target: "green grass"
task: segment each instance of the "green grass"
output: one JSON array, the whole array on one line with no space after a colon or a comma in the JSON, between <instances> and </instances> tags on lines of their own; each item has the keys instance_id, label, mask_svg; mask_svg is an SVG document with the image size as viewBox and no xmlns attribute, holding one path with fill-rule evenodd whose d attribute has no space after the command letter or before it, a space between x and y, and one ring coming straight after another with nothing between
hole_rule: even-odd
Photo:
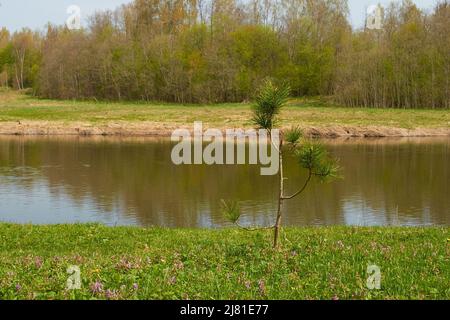
<instances>
[{"instance_id":1,"label":"green grass","mask_svg":"<svg viewBox=\"0 0 450 320\"><path fill-rule=\"evenodd\" d=\"M233 229L213 230L146 229L129 227L110 228L97 225L75 225L41 226L0 224L0 299L248 299L450 299L449 228L364 228L342 227L318 228L290 228L284 230L282 247L275 252L270 246L271 234L265 231L250 233ZM82 290L66 290L67 267L75 264L81 268ZM382 274L381 290L366 289L367 265L379 265ZM90 290L95 282L104 289L94 293Z\"/></svg>"},{"instance_id":2,"label":"green grass","mask_svg":"<svg viewBox=\"0 0 450 320\"><path fill-rule=\"evenodd\" d=\"M251 116L250 104L189 105L136 103L126 102L121 103L69 101L38 99L12 91L0 91L0 122L11 121L49 121L69 123L74 122L80 122L99 125L118 122L148 122L172 126L187 125L191 126L194 121L202 121L210 127L224 128L229 126L246 128L251 126L250 120ZM348 108L335 106L320 99L297 99L291 101L281 114L281 125L287 127L301 124L305 126L379 126L411 129L416 128L450 128L450 110L413 110L391 109Z\"/></svg>"}]
</instances>

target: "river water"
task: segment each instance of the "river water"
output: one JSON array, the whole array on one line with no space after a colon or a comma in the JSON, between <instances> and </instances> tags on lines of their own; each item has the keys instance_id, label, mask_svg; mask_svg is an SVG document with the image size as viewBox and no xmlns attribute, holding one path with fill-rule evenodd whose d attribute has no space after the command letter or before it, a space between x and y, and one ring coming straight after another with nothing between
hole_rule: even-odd
<instances>
[{"instance_id":1,"label":"river water","mask_svg":"<svg viewBox=\"0 0 450 320\"><path fill-rule=\"evenodd\" d=\"M261 176L258 165L187 165L177 166L172 163L170 155L173 144L165 139L138 138L0 137L0 222L47 224L97 222L109 225L127 225L202 228L214 228L228 225L220 211L220 199L238 199L243 213L242 224L257 225L270 225L274 219L278 189L276 177ZM286 203L284 210L284 226L336 225L383 226L388 225L409 226L450 225L450 138L398 139L356 139L323 141L332 154L340 160L344 178L329 184L314 182L302 196ZM305 178L305 173L298 166L293 158L286 157L287 194L296 191Z\"/></svg>"}]
</instances>

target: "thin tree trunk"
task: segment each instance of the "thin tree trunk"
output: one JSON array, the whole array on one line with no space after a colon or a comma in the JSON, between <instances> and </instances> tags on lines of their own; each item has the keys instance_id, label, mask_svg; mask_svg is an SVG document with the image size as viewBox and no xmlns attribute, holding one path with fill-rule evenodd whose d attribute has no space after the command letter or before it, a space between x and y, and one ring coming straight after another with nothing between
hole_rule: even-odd
<instances>
[{"instance_id":1,"label":"thin tree trunk","mask_svg":"<svg viewBox=\"0 0 450 320\"><path fill-rule=\"evenodd\" d=\"M24 89L24 67L25 53L24 53L21 58L21 65L20 72L21 80L20 78L21 82L21 89Z\"/></svg>"},{"instance_id":2,"label":"thin tree trunk","mask_svg":"<svg viewBox=\"0 0 450 320\"><path fill-rule=\"evenodd\" d=\"M280 164L279 171L279 195L278 206L276 223L274 229L274 242L273 247L277 249L279 236L281 226L282 212L283 203L284 199L284 182L283 163L282 150L283 144L283 140L281 139L278 152L279 152L279 160Z\"/></svg>"},{"instance_id":3,"label":"thin tree trunk","mask_svg":"<svg viewBox=\"0 0 450 320\"><path fill-rule=\"evenodd\" d=\"M17 86L20 91L22 89L21 86L19 78L19 72L17 67L17 63L14 64L15 72L15 77Z\"/></svg>"}]
</instances>

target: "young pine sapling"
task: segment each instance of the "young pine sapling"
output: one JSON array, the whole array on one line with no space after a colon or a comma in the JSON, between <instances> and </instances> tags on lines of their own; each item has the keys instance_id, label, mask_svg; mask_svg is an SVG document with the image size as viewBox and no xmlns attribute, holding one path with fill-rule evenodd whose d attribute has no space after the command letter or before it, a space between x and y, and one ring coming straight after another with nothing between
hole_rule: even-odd
<instances>
[{"instance_id":1,"label":"young pine sapling","mask_svg":"<svg viewBox=\"0 0 450 320\"><path fill-rule=\"evenodd\" d=\"M239 227L249 231L264 229L273 229L274 234L273 243L273 247L277 248L279 241L279 237L282 220L282 211L284 202L295 198L301 195L306 189L312 180L316 178L323 182L337 178L339 174L339 167L336 160L331 158L326 150L320 143L303 138L302 131L297 127L281 133L278 145L272 140L272 152L278 152L279 158L279 193L276 220L273 226L252 228L242 226L239 222L242 214L237 201L229 202L222 200L222 210L225 216L233 223ZM253 116L252 121L258 129L267 130L268 136L271 140L272 134L278 122L278 117L283 107L287 104L291 89L287 86L278 86L269 80L264 83L256 97L256 101L253 107ZM285 180L288 179L284 176L283 163L283 152L292 152L295 156L300 167L307 170L307 177L305 181L300 184L298 191L288 195L285 190Z\"/></svg>"}]
</instances>

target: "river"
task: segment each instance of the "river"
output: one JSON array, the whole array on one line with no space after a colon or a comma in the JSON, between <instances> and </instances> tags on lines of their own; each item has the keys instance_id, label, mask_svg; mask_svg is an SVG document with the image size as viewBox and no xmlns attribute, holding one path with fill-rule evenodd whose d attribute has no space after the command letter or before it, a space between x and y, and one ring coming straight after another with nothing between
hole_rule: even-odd
<instances>
[{"instance_id":1,"label":"river","mask_svg":"<svg viewBox=\"0 0 450 320\"><path fill-rule=\"evenodd\" d=\"M275 215L277 196L277 177L260 175L260 167L256 165L174 165L170 157L173 144L166 139L141 138L73 137L14 137L2 136L0 142L0 222L47 224L98 222L108 225L124 225L203 228L215 228L228 226L220 211L220 199L239 200L243 215L241 224L258 225L271 225ZM399 139L355 139L323 141L332 154L339 159L344 179L327 184L314 182L302 196L285 204L283 225L294 226L350 225L367 226L429 226L450 224L450 138L403 138ZM287 193L295 191L305 178L305 174L290 156L285 160Z\"/></svg>"}]
</instances>

